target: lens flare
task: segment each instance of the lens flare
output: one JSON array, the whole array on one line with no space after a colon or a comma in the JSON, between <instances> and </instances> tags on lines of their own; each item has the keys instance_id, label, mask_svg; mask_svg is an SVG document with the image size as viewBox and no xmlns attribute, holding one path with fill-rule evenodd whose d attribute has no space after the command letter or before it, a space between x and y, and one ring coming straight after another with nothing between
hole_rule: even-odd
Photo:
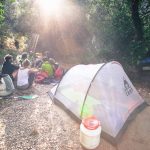
<instances>
[{"instance_id":1,"label":"lens flare","mask_svg":"<svg viewBox=\"0 0 150 150\"><path fill-rule=\"evenodd\" d=\"M51 15L60 13L63 7L65 0L38 0L39 7L41 11L44 15Z\"/></svg>"}]
</instances>

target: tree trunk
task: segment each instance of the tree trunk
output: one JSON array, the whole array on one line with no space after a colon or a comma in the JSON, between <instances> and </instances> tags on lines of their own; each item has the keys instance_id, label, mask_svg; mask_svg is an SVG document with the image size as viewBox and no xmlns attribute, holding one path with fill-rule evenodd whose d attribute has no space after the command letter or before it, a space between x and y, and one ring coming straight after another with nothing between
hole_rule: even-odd
<instances>
[{"instance_id":1,"label":"tree trunk","mask_svg":"<svg viewBox=\"0 0 150 150\"><path fill-rule=\"evenodd\" d=\"M140 0L132 0L131 3L131 5L132 17L136 32L137 36L137 40L142 41L143 39L143 25L141 20L139 16L139 10L138 9Z\"/></svg>"}]
</instances>

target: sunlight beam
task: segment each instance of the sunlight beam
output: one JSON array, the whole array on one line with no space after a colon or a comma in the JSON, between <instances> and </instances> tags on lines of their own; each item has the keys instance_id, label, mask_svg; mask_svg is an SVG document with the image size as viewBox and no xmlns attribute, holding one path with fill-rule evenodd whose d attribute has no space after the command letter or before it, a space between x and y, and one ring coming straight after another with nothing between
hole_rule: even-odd
<instances>
[{"instance_id":1,"label":"sunlight beam","mask_svg":"<svg viewBox=\"0 0 150 150\"><path fill-rule=\"evenodd\" d=\"M38 0L38 3L41 13L46 16L53 15L61 13L65 0Z\"/></svg>"}]
</instances>

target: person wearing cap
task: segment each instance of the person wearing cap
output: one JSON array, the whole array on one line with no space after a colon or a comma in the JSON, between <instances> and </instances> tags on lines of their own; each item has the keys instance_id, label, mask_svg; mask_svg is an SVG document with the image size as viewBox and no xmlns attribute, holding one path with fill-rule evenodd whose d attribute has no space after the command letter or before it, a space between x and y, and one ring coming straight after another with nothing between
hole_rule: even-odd
<instances>
[{"instance_id":1,"label":"person wearing cap","mask_svg":"<svg viewBox=\"0 0 150 150\"><path fill-rule=\"evenodd\" d=\"M8 54L4 57L4 61L2 67L2 74L8 74L12 79L13 81L15 77L13 76L14 72L16 72L19 68L19 66L12 64L13 60L13 56Z\"/></svg>"}]
</instances>

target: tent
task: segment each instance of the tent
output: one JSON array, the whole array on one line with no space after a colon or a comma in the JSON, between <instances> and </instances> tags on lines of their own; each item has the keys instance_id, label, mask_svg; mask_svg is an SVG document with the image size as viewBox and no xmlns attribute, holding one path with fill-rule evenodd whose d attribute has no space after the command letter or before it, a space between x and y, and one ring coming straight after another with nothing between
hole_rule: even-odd
<instances>
[{"instance_id":1,"label":"tent","mask_svg":"<svg viewBox=\"0 0 150 150\"><path fill-rule=\"evenodd\" d=\"M126 125L128 121L127 121L131 115L131 113L135 112L141 108L142 104L144 104L144 100L140 96L126 74L123 69L120 63L116 62L117 61L113 61L108 63L104 64L77 65L71 68L64 76L60 82L58 86L51 90L54 95L54 101L59 103L72 113L80 120L89 116L96 116L100 120L102 128L103 134L106 137L112 142L117 142L120 137L121 133Z\"/></svg>"}]
</instances>

